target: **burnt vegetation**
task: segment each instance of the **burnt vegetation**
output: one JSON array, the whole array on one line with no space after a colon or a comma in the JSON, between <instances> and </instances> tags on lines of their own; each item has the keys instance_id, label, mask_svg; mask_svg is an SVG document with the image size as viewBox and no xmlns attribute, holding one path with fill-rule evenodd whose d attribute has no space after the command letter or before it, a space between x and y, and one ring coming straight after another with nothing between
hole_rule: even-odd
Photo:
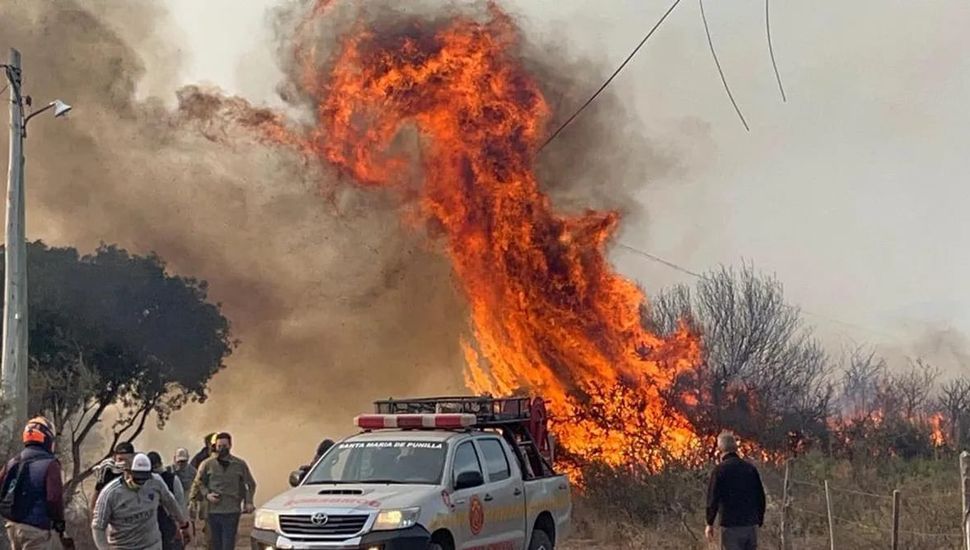
<instances>
[{"instance_id":1,"label":"burnt vegetation","mask_svg":"<svg viewBox=\"0 0 970 550\"><path fill-rule=\"evenodd\" d=\"M781 282L746 265L707 272L694 286L680 285L653 296L643 311L643 324L660 335L669 334L685 322L702 341L701 364L681 374L664 395L671 414L687 417L702 442L688 454L665 453L658 419L636 414L646 406L636 387L622 383L592 387L577 412L589 425L610 426L630 442L620 464L574 460L568 454L559 458L580 473L584 489L577 510L578 532L594 540L609 540L613 547L684 548L688 541L701 546L706 475L715 456L714 439L721 430L732 430L741 437L744 454L760 466L770 502L766 538L776 541L784 464L790 461L795 480L790 523L798 540L827 544L823 483L827 479L836 487L837 515L846 523L838 536L863 548L884 545L893 489L902 489L906 503L901 513L906 548L937 548L958 546L960 537L948 538L959 523L959 505L951 497L959 478L955 457L970 436L970 377L948 375L924 358L893 358L866 344L829 353L820 343L798 309L786 303Z\"/></svg>"},{"instance_id":2,"label":"burnt vegetation","mask_svg":"<svg viewBox=\"0 0 970 550\"><path fill-rule=\"evenodd\" d=\"M892 364L875 349L863 345L834 353L826 351L803 318L801 311L785 302L782 283L746 264L739 268L720 268L701 277L694 286L680 285L655 295L643 310L643 322L648 330L667 336L685 325L702 340L701 362L694 368L681 373L663 395L671 414L688 418L702 442L691 452L665 456L658 434L664 431L657 418L634 414L647 406L637 401L637 392L623 381L607 386L592 385L583 396L584 405L575 412L590 424L621 430L630 444L619 469L648 476L674 464L691 467L708 464L713 455L713 438L722 430L734 431L742 440L749 455L775 463L814 452L836 459L863 461L879 458L939 458L954 454L967 438L970 425L970 377L945 377L940 369L920 357Z\"/></svg>"}]
</instances>

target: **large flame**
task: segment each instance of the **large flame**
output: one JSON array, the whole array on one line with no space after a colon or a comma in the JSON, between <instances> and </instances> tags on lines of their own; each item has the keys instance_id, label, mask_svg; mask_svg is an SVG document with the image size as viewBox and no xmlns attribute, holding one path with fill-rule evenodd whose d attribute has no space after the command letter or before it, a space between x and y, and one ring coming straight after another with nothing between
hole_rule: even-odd
<instances>
[{"instance_id":1,"label":"large flame","mask_svg":"<svg viewBox=\"0 0 970 550\"><path fill-rule=\"evenodd\" d=\"M295 52L305 93L318 101L316 126L305 132L292 131L276 117L260 122L265 136L326 160L364 186L399 185L414 163L394 147L403 129L414 128L419 136L419 161L422 175L420 219L440 229L456 278L470 305L473 339L462 343L467 361L466 378L470 390L505 395L527 390L545 396L559 421L552 426L562 446L579 458L599 458L616 465L629 461L634 439L649 431L655 449L639 458L656 462L693 451L699 440L687 419L673 409L667 396L676 375L698 363L699 341L685 329L666 339L643 328L639 308L646 298L635 284L612 271L604 251L621 218L616 212L591 212L578 216L556 215L532 171L538 146L547 131L550 109L535 80L516 59L517 31L509 17L492 5L486 22L460 17L430 29L417 23L379 32L361 29L346 37L328 72L321 74L313 47L303 42ZM327 0L310 12L310 18L324 14ZM586 407L597 407L598 416L581 414ZM614 395L596 388L626 388Z\"/></svg>"}]
</instances>

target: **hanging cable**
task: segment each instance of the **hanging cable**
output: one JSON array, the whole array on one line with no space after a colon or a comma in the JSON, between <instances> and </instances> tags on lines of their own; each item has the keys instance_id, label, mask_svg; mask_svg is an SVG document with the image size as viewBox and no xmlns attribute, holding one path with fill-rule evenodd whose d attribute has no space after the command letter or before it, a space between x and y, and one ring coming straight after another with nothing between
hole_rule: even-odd
<instances>
[{"instance_id":1,"label":"hanging cable","mask_svg":"<svg viewBox=\"0 0 970 550\"><path fill-rule=\"evenodd\" d=\"M699 0L701 15L707 38L714 61L724 87L725 91L746 131L750 132L750 128L743 115L732 93L728 84L717 55L710 30L706 16L704 5L704 0Z\"/></svg>"},{"instance_id":2,"label":"hanging cable","mask_svg":"<svg viewBox=\"0 0 970 550\"><path fill-rule=\"evenodd\" d=\"M784 102L787 102L787 98L775 57L771 32L770 17L770 0L765 0L765 19L767 40L770 57L774 72L781 95Z\"/></svg>"},{"instance_id":3,"label":"hanging cable","mask_svg":"<svg viewBox=\"0 0 970 550\"><path fill-rule=\"evenodd\" d=\"M538 148L537 153L542 150L550 143L558 137L560 133L578 117L611 83L634 57L659 28L673 11L679 4L682 0L675 0L673 3L663 15L628 56L619 66L579 109L576 110L565 122L561 124L553 134Z\"/></svg>"}]
</instances>

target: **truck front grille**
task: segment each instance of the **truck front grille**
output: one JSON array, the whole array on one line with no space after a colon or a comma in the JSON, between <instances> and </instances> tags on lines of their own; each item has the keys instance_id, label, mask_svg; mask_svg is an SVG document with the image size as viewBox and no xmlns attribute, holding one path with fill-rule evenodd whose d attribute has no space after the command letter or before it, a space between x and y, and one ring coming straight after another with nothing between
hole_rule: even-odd
<instances>
[{"instance_id":1,"label":"truck front grille","mask_svg":"<svg viewBox=\"0 0 970 550\"><path fill-rule=\"evenodd\" d=\"M281 515L279 519L280 529L284 535L321 536L350 536L355 535L362 531L369 515L354 514L356 515L327 515L325 521L321 521L321 518L310 515Z\"/></svg>"}]
</instances>

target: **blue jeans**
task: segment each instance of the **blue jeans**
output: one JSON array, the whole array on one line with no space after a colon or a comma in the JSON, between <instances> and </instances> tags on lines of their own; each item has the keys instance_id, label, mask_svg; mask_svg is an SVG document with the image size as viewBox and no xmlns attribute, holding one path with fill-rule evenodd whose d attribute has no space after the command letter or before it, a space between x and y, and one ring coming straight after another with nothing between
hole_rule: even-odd
<instances>
[{"instance_id":1,"label":"blue jeans","mask_svg":"<svg viewBox=\"0 0 970 550\"><path fill-rule=\"evenodd\" d=\"M235 550L238 527L240 519L240 513L220 513L218 514L210 512L207 519L207 523L210 545L209 550Z\"/></svg>"}]
</instances>

